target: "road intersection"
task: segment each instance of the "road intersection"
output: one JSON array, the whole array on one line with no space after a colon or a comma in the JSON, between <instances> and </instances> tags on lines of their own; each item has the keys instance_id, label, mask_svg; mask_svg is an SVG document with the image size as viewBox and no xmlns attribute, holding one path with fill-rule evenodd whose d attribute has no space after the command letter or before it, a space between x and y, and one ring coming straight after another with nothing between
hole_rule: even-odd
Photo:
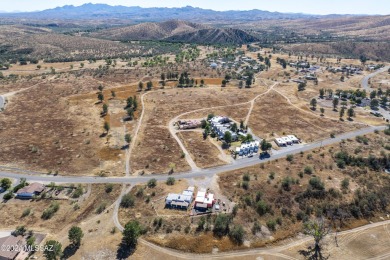
<instances>
[{"instance_id":1,"label":"road intersection","mask_svg":"<svg viewBox=\"0 0 390 260\"><path fill-rule=\"evenodd\" d=\"M286 157L289 154L296 154L319 148L341 142L342 140L354 138L357 136L371 133L377 130L384 130L386 126L372 126L335 136L335 138L329 138L308 144L291 146L291 147L272 152L272 157L261 160L257 157L243 159L235 161L234 163L217 167L172 174L173 175L161 174L156 174L144 176L112 177L77 176L57 176L26 170L20 170L13 168L0 167L0 177L17 178L25 178L29 181L54 182L59 183L125 183L134 185L140 183L144 183L153 178L159 181L164 181L170 176L183 179L191 179L205 176L209 177L223 172L235 170L267 162Z\"/></svg>"}]
</instances>

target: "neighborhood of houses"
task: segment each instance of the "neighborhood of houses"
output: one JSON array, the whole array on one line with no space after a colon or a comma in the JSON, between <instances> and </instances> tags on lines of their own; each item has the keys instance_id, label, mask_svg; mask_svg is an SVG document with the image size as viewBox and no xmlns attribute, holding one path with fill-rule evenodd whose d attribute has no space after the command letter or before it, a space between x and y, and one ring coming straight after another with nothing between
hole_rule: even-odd
<instances>
[{"instance_id":1,"label":"neighborhood of houses","mask_svg":"<svg viewBox=\"0 0 390 260\"><path fill-rule=\"evenodd\" d=\"M233 149L229 149L232 155L236 160L238 155L240 157L252 157L259 153L262 139L261 139L250 134L250 138L248 140L248 128L243 126L243 129L239 129L238 124L228 117L224 116L215 116L213 115L206 120L181 120L175 123L179 130L184 130L200 128L201 127L206 128L208 127L211 132L211 137L215 137L219 140L225 141L225 137L226 133L230 134ZM301 143L301 140L294 135L286 135L288 136L278 137L273 140L279 148L286 147L292 145Z\"/></svg>"},{"instance_id":2,"label":"neighborhood of houses","mask_svg":"<svg viewBox=\"0 0 390 260\"><path fill-rule=\"evenodd\" d=\"M191 209L191 215L198 214L211 213L214 211L219 212L220 206L217 201L213 193L201 187L197 192L195 197L195 187L189 187L180 194L174 193L169 193L165 199L165 207L171 209L175 209L186 210Z\"/></svg>"}]
</instances>

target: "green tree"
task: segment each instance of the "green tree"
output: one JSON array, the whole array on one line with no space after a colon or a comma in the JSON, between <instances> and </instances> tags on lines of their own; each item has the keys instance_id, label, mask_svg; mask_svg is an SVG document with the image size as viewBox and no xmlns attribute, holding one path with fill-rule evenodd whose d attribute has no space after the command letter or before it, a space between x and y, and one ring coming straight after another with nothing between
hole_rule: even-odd
<instances>
[{"instance_id":1,"label":"green tree","mask_svg":"<svg viewBox=\"0 0 390 260\"><path fill-rule=\"evenodd\" d=\"M355 114L354 110L351 106L351 108L349 108L347 112L348 114L349 119L353 119L351 118L355 116Z\"/></svg>"},{"instance_id":2,"label":"green tree","mask_svg":"<svg viewBox=\"0 0 390 260\"><path fill-rule=\"evenodd\" d=\"M320 98L323 98L325 94L325 90L323 88L319 90Z\"/></svg>"},{"instance_id":3,"label":"green tree","mask_svg":"<svg viewBox=\"0 0 390 260\"><path fill-rule=\"evenodd\" d=\"M104 86L100 84L98 87L98 89L101 93L103 91L104 87Z\"/></svg>"},{"instance_id":4,"label":"green tree","mask_svg":"<svg viewBox=\"0 0 390 260\"><path fill-rule=\"evenodd\" d=\"M379 105L379 100L377 99L373 99L372 98L371 103L370 105L372 109L377 109Z\"/></svg>"},{"instance_id":5,"label":"green tree","mask_svg":"<svg viewBox=\"0 0 390 260\"><path fill-rule=\"evenodd\" d=\"M139 82L138 85L138 90L141 91L142 91L144 86L143 82Z\"/></svg>"},{"instance_id":6,"label":"green tree","mask_svg":"<svg viewBox=\"0 0 390 260\"><path fill-rule=\"evenodd\" d=\"M44 251L43 253L47 260L55 260L59 259L62 255L62 245L58 241L52 240L50 240L46 242L44 247Z\"/></svg>"},{"instance_id":7,"label":"green tree","mask_svg":"<svg viewBox=\"0 0 390 260\"><path fill-rule=\"evenodd\" d=\"M387 108L388 98L386 96L382 96L380 103L382 107Z\"/></svg>"},{"instance_id":8,"label":"green tree","mask_svg":"<svg viewBox=\"0 0 390 260\"><path fill-rule=\"evenodd\" d=\"M226 131L224 134L224 140L228 145L231 144L232 140L232 135L230 131Z\"/></svg>"},{"instance_id":9,"label":"green tree","mask_svg":"<svg viewBox=\"0 0 390 260\"><path fill-rule=\"evenodd\" d=\"M263 152L268 153L271 148L272 148L272 144L268 142L264 139L261 141L260 148Z\"/></svg>"},{"instance_id":10,"label":"green tree","mask_svg":"<svg viewBox=\"0 0 390 260\"><path fill-rule=\"evenodd\" d=\"M338 98L334 98L332 102L334 111L336 111L337 107L339 103L339 99Z\"/></svg>"},{"instance_id":11,"label":"green tree","mask_svg":"<svg viewBox=\"0 0 390 260\"><path fill-rule=\"evenodd\" d=\"M11 186L12 185L12 181L8 178L5 178L1 180L0 183L0 187L4 189L4 190L8 190Z\"/></svg>"},{"instance_id":12,"label":"green tree","mask_svg":"<svg viewBox=\"0 0 390 260\"><path fill-rule=\"evenodd\" d=\"M314 97L310 102L311 107L312 105L312 110L316 110L317 101Z\"/></svg>"},{"instance_id":13,"label":"green tree","mask_svg":"<svg viewBox=\"0 0 390 260\"><path fill-rule=\"evenodd\" d=\"M108 133L110 129L110 126L108 122L105 122L104 125L104 127L103 127L106 133Z\"/></svg>"},{"instance_id":14,"label":"green tree","mask_svg":"<svg viewBox=\"0 0 390 260\"><path fill-rule=\"evenodd\" d=\"M105 115L108 113L108 105L107 104L103 104L102 110L102 114Z\"/></svg>"},{"instance_id":15,"label":"green tree","mask_svg":"<svg viewBox=\"0 0 390 260\"><path fill-rule=\"evenodd\" d=\"M342 119L345 113L345 109L346 108L342 107L339 112L339 116L341 120Z\"/></svg>"},{"instance_id":16,"label":"green tree","mask_svg":"<svg viewBox=\"0 0 390 260\"><path fill-rule=\"evenodd\" d=\"M302 83L302 82L298 84L298 91L304 91L306 87L306 83Z\"/></svg>"},{"instance_id":17,"label":"green tree","mask_svg":"<svg viewBox=\"0 0 390 260\"><path fill-rule=\"evenodd\" d=\"M218 214L216 218L214 224L213 234L217 236L220 237L227 235L229 232L229 225L231 220L229 215L225 214Z\"/></svg>"},{"instance_id":18,"label":"green tree","mask_svg":"<svg viewBox=\"0 0 390 260\"><path fill-rule=\"evenodd\" d=\"M122 198L120 204L121 207L125 208L129 208L134 206L135 202L135 201L134 197L130 194L125 194Z\"/></svg>"},{"instance_id":19,"label":"green tree","mask_svg":"<svg viewBox=\"0 0 390 260\"><path fill-rule=\"evenodd\" d=\"M130 107L131 108L129 108L126 110L129 120L133 120L134 118L134 109Z\"/></svg>"},{"instance_id":20,"label":"green tree","mask_svg":"<svg viewBox=\"0 0 390 260\"><path fill-rule=\"evenodd\" d=\"M131 142L132 138L130 134L125 134L125 138L124 136L125 141L127 144L128 146Z\"/></svg>"},{"instance_id":21,"label":"green tree","mask_svg":"<svg viewBox=\"0 0 390 260\"><path fill-rule=\"evenodd\" d=\"M240 245L242 244L244 240L245 232L242 226L240 225L235 225L232 230L229 232L229 236L232 241L236 244Z\"/></svg>"},{"instance_id":22,"label":"green tree","mask_svg":"<svg viewBox=\"0 0 390 260\"><path fill-rule=\"evenodd\" d=\"M321 107L320 110L322 117L324 115L325 109Z\"/></svg>"},{"instance_id":23,"label":"green tree","mask_svg":"<svg viewBox=\"0 0 390 260\"><path fill-rule=\"evenodd\" d=\"M101 103L102 101L103 103L104 97L103 93L99 92L101 93L98 93L98 99Z\"/></svg>"},{"instance_id":24,"label":"green tree","mask_svg":"<svg viewBox=\"0 0 390 260\"><path fill-rule=\"evenodd\" d=\"M126 246L131 248L135 248L137 244L137 241L142 232L142 228L138 221L137 220L133 220L129 222L125 225L122 235L123 233L123 239L122 241Z\"/></svg>"},{"instance_id":25,"label":"green tree","mask_svg":"<svg viewBox=\"0 0 390 260\"><path fill-rule=\"evenodd\" d=\"M239 82L239 88L243 88L244 83L243 82L241 79Z\"/></svg>"},{"instance_id":26,"label":"green tree","mask_svg":"<svg viewBox=\"0 0 390 260\"><path fill-rule=\"evenodd\" d=\"M117 97L116 96L116 93L113 89L111 92L112 99L113 98Z\"/></svg>"},{"instance_id":27,"label":"green tree","mask_svg":"<svg viewBox=\"0 0 390 260\"><path fill-rule=\"evenodd\" d=\"M167 181L166 179L166 184L169 185L174 185L175 183L175 178L173 177L168 177Z\"/></svg>"},{"instance_id":28,"label":"green tree","mask_svg":"<svg viewBox=\"0 0 390 260\"><path fill-rule=\"evenodd\" d=\"M157 186L157 180L154 178L153 178L149 180L147 184L147 185L149 188L153 188Z\"/></svg>"},{"instance_id":29,"label":"green tree","mask_svg":"<svg viewBox=\"0 0 390 260\"><path fill-rule=\"evenodd\" d=\"M377 94L376 90L373 90L370 94L370 98L372 99L376 98Z\"/></svg>"},{"instance_id":30,"label":"green tree","mask_svg":"<svg viewBox=\"0 0 390 260\"><path fill-rule=\"evenodd\" d=\"M69 230L68 234L68 238L72 246L77 247L79 247L81 243L81 239L82 239L84 235L80 227L74 226Z\"/></svg>"},{"instance_id":31,"label":"green tree","mask_svg":"<svg viewBox=\"0 0 390 260\"><path fill-rule=\"evenodd\" d=\"M150 81L148 81L147 84L147 90L150 91L153 87L153 83Z\"/></svg>"},{"instance_id":32,"label":"green tree","mask_svg":"<svg viewBox=\"0 0 390 260\"><path fill-rule=\"evenodd\" d=\"M310 259L325 259L322 255L322 251L321 253L322 248L321 243L325 237L326 237L330 230L330 229L325 223L324 219L322 217L321 219L308 221L304 225L304 233L313 237L314 239L315 244L313 252L313 257Z\"/></svg>"}]
</instances>

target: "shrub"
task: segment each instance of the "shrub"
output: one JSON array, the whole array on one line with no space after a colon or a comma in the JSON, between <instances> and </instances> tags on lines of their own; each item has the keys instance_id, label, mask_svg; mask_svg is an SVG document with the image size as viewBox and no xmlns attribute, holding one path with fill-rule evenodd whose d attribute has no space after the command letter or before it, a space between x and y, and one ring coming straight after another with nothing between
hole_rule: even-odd
<instances>
[{"instance_id":1,"label":"shrub","mask_svg":"<svg viewBox=\"0 0 390 260\"><path fill-rule=\"evenodd\" d=\"M59 206L60 207L58 202L52 202L50 206L48 207L50 208L45 209L42 214L41 218L45 220L52 218L52 216L59 210Z\"/></svg>"},{"instance_id":2,"label":"shrub","mask_svg":"<svg viewBox=\"0 0 390 260\"><path fill-rule=\"evenodd\" d=\"M286 160L290 162L292 162L294 158L292 154L288 154L290 155L287 155Z\"/></svg>"},{"instance_id":3,"label":"shrub","mask_svg":"<svg viewBox=\"0 0 390 260\"><path fill-rule=\"evenodd\" d=\"M249 182L247 181L243 181L242 184L242 188L246 190L248 190L249 186Z\"/></svg>"},{"instance_id":4,"label":"shrub","mask_svg":"<svg viewBox=\"0 0 390 260\"><path fill-rule=\"evenodd\" d=\"M173 177L169 177L166 182L167 185L174 185L175 183L175 178Z\"/></svg>"},{"instance_id":5,"label":"shrub","mask_svg":"<svg viewBox=\"0 0 390 260\"><path fill-rule=\"evenodd\" d=\"M275 231L276 229L276 224L277 224L275 220L268 220L266 224L268 228L272 231Z\"/></svg>"},{"instance_id":6,"label":"shrub","mask_svg":"<svg viewBox=\"0 0 390 260\"><path fill-rule=\"evenodd\" d=\"M153 188L156 187L157 183L157 181L154 177L153 179L150 179L147 184L147 185L149 188Z\"/></svg>"},{"instance_id":7,"label":"shrub","mask_svg":"<svg viewBox=\"0 0 390 260\"><path fill-rule=\"evenodd\" d=\"M342 182L341 181L341 185L342 189L347 190L349 187L349 179L348 178L344 178Z\"/></svg>"},{"instance_id":8,"label":"shrub","mask_svg":"<svg viewBox=\"0 0 390 260\"><path fill-rule=\"evenodd\" d=\"M217 215L216 219L215 219L213 232L215 236L221 237L227 235L229 232L230 217L228 215L224 214L219 214L221 215Z\"/></svg>"},{"instance_id":9,"label":"shrub","mask_svg":"<svg viewBox=\"0 0 390 260\"><path fill-rule=\"evenodd\" d=\"M282 181L282 188L286 191L290 191L291 189L291 184L293 183L293 179L292 178L288 176L289 177L285 177Z\"/></svg>"},{"instance_id":10,"label":"shrub","mask_svg":"<svg viewBox=\"0 0 390 260\"><path fill-rule=\"evenodd\" d=\"M134 198L131 194L125 194L122 198L120 204L120 206L124 208L128 208L133 207L135 203Z\"/></svg>"},{"instance_id":11,"label":"shrub","mask_svg":"<svg viewBox=\"0 0 390 260\"><path fill-rule=\"evenodd\" d=\"M314 189L319 190L323 190L325 189L324 184L319 177L314 177L309 180L309 185Z\"/></svg>"},{"instance_id":12,"label":"shrub","mask_svg":"<svg viewBox=\"0 0 390 260\"><path fill-rule=\"evenodd\" d=\"M96 214L101 214L106 208L106 204L107 203L103 202L102 203L101 202L96 210Z\"/></svg>"},{"instance_id":13,"label":"shrub","mask_svg":"<svg viewBox=\"0 0 390 260\"><path fill-rule=\"evenodd\" d=\"M304 169L304 173L309 175L313 174L313 170L310 166L306 166Z\"/></svg>"},{"instance_id":14,"label":"shrub","mask_svg":"<svg viewBox=\"0 0 390 260\"><path fill-rule=\"evenodd\" d=\"M269 210L271 209L269 205L267 205L267 203L262 200L261 200L257 202L256 206L256 210L259 215L262 216L271 211Z\"/></svg>"},{"instance_id":15,"label":"shrub","mask_svg":"<svg viewBox=\"0 0 390 260\"><path fill-rule=\"evenodd\" d=\"M251 230L253 235L254 235L258 232L261 231L261 226L258 221L255 221L253 226Z\"/></svg>"},{"instance_id":16,"label":"shrub","mask_svg":"<svg viewBox=\"0 0 390 260\"><path fill-rule=\"evenodd\" d=\"M32 209L28 208L24 210L21 217L23 218L28 216L29 214L30 216L31 210Z\"/></svg>"},{"instance_id":17,"label":"shrub","mask_svg":"<svg viewBox=\"0 0 390 260\"><path fill-rule=\"evenodd\" d=\"M247 173L243 175L243 181L249 182L250 180L250 175Z\"/></svg>"},{"instance_id":18,"label":"shrub","mask_svg":"<svg viewBox=\"0 0 390 260\"><path fill-rule=\"evenodd\" d=\"M3 196L3 199L7 201L8 200L12 199L14 196L15 195L11 192L9 192Z\"/></svg>"},{"instance_id":19,"label":"shrub","mask_svg":"<svg viewBox=\"0 0 390 260\"><path fill-rule=\"evenodd\" d=\"M144 189L141 187L140 186L137 190L136 194L134 194L138 197L143 197L144 193Z\"/></svg>"},{"instance_id":20,"label":"shrub","mask_svg":"<svg viewBox=\"0 0 390 260\"><path fill-rule=\"evenodd\" d=\"M108 193L112 192L113 188L113 184L106 184L105 188L105 192Z\"/></svg>"},{"instance_id":21,"label":"shrub","mask_svg":"<svg viewBox=\"0 0 390 260\"><path fill-rule=\"evenodd\" d=\"M83 193L83 189L81 185L78 185L78 186L75 190L72 195L72 198L79 198Z\"/></svg>"},{"instance_id":22,"label":"shrub","mask_svg":"<svg viewBox=\"0 0 390 260\"><path fill-rule=\"evenodd\" d=\"M229 233L229 238L236 244L241 245L243 242L245 234L245 232L242 226L240 225L236 225L238 226L234 226L232 230Z\"/></svg>"}]
</instances>

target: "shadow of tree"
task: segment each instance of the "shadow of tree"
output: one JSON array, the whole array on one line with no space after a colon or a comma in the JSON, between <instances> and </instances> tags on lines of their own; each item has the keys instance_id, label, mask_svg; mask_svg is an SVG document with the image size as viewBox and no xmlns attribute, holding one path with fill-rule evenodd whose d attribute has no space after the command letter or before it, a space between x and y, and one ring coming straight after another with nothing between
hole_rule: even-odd
<instances>
[{"instance_id":1,"label":"shadow of tree","mask_svg":"<svg viewBox=\"0 0 390 260\"><path fill-rule=\"evenodd\" d=\"M300 250L298 251L300 255L302 255L305 259L312 260L324 260L329 259L330 256L323 256L323 255L320 248L312 248L311 246L307 246L309 247L305 250Z\"/></svg>"},{"instance_id":2,"label":"shadow of tree","mask_svg":"<svg viewBox=\"0 0 390 260\"><path fill-rule=\"evenodd\" d=\"M116 259L122 260L123 259L127 259L135 252L135 248L128 246L123 243L121 243L118 248L117 253Z\"/></svg>"},{"instance_id":3,"label":"shadow of tree","mask_svg":"<svg viewBox=\"0 0 390 260\"><path fill-rule=\"evenodd\" d=\"M79 246L69 245L63 250L63 254L61 259L67 259L71 257L76 253L79 248Z\"/></svg>"}]
</instances>

